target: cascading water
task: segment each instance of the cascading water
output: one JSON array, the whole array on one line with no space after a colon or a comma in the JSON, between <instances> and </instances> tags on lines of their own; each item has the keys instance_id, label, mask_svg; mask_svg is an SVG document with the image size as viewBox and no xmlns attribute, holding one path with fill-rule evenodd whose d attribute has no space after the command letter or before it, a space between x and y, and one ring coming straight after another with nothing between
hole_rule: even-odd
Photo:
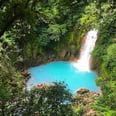
<instances>
[{"instance_id":1,"label":"cascading water","mask_svg":"<svg viewBox=\"0 0 116 116\"><path fill-rule=\"evenodd\" d=\"M74 63L74 65L77 69L78 67L78 70L83 71L90 71L90 64L91 52L93 51L95 44L95 43L97 39L97 35L98 31L94 29L92 30L91 30L87 33L84 44L83 44L81 48L79 60L78 58L77 63Z\"/></svg>"},{"instance_id":2,"label":"cascading water","mask_svg":"<svg viewBox=\"0 0 116 116\"><path fill-rule=\"evenodd\" d=\"M81 88L86 88L90 90L91 91L98 91L99 89L96 85L95 80L97 76L95 72L90 71L89 63L91 55L91 53L95 45L95 43L97 39L97 30L92 30L87 33L86 38L82 46L80 54L80 58L78 59L77 63L74 63L74 66L72 62L65 62L61 61L53 62L43 65L35 67L30 68L29 71L30 73L31 71L31 78L28 80L27 85L27 89L29 90L34 86L40 85L39 86L40 88L43 83L46 84L50 84L52 82L56 82L61 81L65 82L68 86L68 87L72 93L74 93ZM76 66L77 68L73 67ZM78 71L77 69L78 67Z\"/></svg>"}]
</instances>

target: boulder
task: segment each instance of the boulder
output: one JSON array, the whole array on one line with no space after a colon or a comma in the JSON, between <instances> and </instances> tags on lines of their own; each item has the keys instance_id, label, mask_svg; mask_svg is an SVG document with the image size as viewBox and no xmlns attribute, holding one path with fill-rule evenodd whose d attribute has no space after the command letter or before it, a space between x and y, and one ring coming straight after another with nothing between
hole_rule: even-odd
<instances>
[{"instance_id":1,"label":"boulder","mask_svg":"<svg viewBox=\"0 0 116 116\"><path fill-rule=\"evenodd\" d=\"M76 45L75 47L75 45L71 45L70 48L70 50L71 54L75 54Z\"/></svg>"},{"instance_id":2,"label":"boulder","mask_svg":"<svg viewBox=\"0 0 116 116\"><path fill-rule=\"evenodd\" d=\"M84 94L90 92L89 90L85 88L81 88L81 89L77 91L77 94Z\"/></svg>"},{"instance_id":3,"label":"boulder","mask_svg":"<svg viewBox=\"0 0 116 116\"><path fill-rule=\"evenodd\" d=\"M62 50L59 54L60 57L63 58L66 56L67 52L67 50L66 49L62 49Z\"/></svg>"},{"instance_id":4,"label":"boulder","mask_svg":"<svg viewBox=\"0 0 116 116\"><path fill-rule=\"evenodd\" d=\"M24 77L29 77L30 76L30 72L29 72L26 70L22 70L21 73Z\"/></svg>"}]
</instances>

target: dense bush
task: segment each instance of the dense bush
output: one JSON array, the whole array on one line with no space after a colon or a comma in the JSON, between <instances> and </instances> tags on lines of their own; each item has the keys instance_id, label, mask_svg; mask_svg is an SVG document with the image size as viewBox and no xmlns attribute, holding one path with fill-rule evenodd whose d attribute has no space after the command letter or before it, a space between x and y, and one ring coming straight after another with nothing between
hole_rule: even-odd
<instances>
[{"instance_id":1,"label":"dense bush","mask_svg":"<svg viewBox=\"0 0 116 116\"><path fill-rule=\"evenodd\" d=\"M98 72L99 77L97 80L97 84L101 87L102 95L96 103L97 109L105 115L115 115L116 101L115 96L116 98L116 38L116 17L115 0L102 0L104 1L96 0L47 0L42 1L34 0L0 0L0 94L0 112L2 116L11 114L22 111L25 115L33 115L38 112L42 115L46 114L46 112L53 116L57 111L57 115L66 115L65 112L69 116L73 114L70 104L64 104L65 99L70 101L71 96L62 84L57 84L52 88L39 90L35 89L29 92L22 91L24 84L22 76L18 70L21 65L15 65L21 62L25 63L26 60L33 60L40 54L44 56L47 52L52 52L50 51L59 52L63 48L68 47L72 45L76 46L75 50L79 51L81 38L85 35L86 32L95 27L99 30L98 39L94 52L92 53L94 65L93 64L94 69ZM78 111L81 112L82 108L78 108ZM57 98L56 92L59 93ZM36 109L39 107L41 109Z\"/></svg>"}]
</instances>

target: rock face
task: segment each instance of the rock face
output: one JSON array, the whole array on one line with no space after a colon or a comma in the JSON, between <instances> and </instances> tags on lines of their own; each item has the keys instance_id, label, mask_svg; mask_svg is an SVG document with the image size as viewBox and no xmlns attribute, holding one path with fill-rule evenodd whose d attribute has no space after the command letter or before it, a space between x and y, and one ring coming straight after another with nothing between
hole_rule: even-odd
<instances>
[{"instance_id":1,"label":"rock face","mask_svg":"<svg viewBox=\"0 0 116 116\"><path fill-rule=\"evenodd\" d=\"M63 48L58 52L57 53L52 51L48 52L47 51L44 55L40 54L35 58L33 59L29 59L26 61L24 61L26 67L30 67L39 65L44 64L55 61L74 61L75 60L77 51L76 50L76 46L75 45L71 45L71 46L67 48Z\"/></svg>"},{"instance_id":2,"label":"rock face","mask_svg":"<svg viewBox=\"0 0 116 116\"><path fill-rule=\"evenodd\" d=\"M60 53L59 51L59 56L62 58L64 58L66 55L68 51L66 49L62 49Z\"/></svg>"},{"instance_id":3,"label":"rock face","mask_svg":"<svg viewBox=\"0 0 116 116\"><path fill-rule=\"evenodd\" d=\"M99 113L92 108L92 105L96 102L97 98L101 95L98 93L89 91L88 89L82 88L81 89L77 91L77 94L73 102L73 106L77 108L77 110L80 106L81 108L80 115L83 116L99 116Z\"/></svg>"},{"instance_id":4,"label":"rock face","mask_svg":"<svg viewBox=\"0 0 116 116\"><path fill-rule=\"evenodd\" d=\"M21 70L21 74L25 77L29 77L30 76L30 72L29 72L26 70Z\"/></svg>"}]
</instances>

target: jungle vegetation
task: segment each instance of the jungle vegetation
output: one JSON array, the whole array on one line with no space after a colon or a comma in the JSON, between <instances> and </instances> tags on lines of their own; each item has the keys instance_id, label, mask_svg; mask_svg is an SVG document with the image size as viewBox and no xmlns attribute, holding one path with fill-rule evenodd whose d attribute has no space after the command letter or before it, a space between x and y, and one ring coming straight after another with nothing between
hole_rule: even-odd
<instances>
[{"instance_id":1,"label":"jungle vegetation","mask_svg":"<svg viewBox=\"0 0 116 116\"><path fill-rule=\"evenodd\" d=\"M46 88L39 89L33 88L30 92L24 89L25 85L24 80L25 77L21 74L19 69L20 65L26 66L26 62L29 61L31 66L31 61L35 60L38 55L40 54L44 56L46 53L52 51L57 53L64 47L74 44L78 53L80 46L80 41L85 34L91 29L95 28L99 30L98 36L98 40L95 48L92 54L94 60L92 68L97 72L99 77L96 81L101 88L102 94L93 106L99 113L99 116L116 116L116 52L116 4L115 0L0 0L0 116L18 116L19 114L22 116L53 116L54 114L58 116L81 116L81 114L75 112L71 105L72 97L71 93L67 89L65 83L55 83L54 88L53 86ZM69 104L64 104L66 100Z\"/></svg>"}]
</instances>

